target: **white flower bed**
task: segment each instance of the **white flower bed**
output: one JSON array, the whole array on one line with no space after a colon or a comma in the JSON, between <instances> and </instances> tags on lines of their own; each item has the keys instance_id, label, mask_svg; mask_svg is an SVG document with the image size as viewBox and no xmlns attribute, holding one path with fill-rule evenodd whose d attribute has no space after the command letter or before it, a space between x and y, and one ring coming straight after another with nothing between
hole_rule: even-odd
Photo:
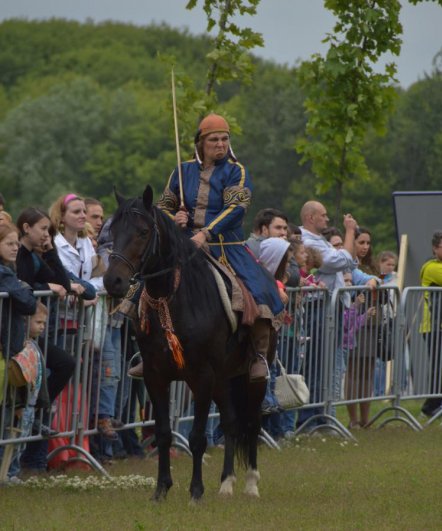
<instances>
[{"instance_id":1,"label":"white flower bed","mask_svg":"<svg viewBox=\"0 0 442 531\"><path fill-rule=\"evenodd\" d=\"M110 489L117 490L123 490L145 488L149 488L154 487L156 483L154 478L137 475L117 476L108 478L103 476L90 476L82 477L76 476L58 475L44 478L43 477L33 476L22 482L20 486L23 486L36 489L64 489L74 491L86 491L95 489L102 490Z\"/></svg>"}]
</instances>

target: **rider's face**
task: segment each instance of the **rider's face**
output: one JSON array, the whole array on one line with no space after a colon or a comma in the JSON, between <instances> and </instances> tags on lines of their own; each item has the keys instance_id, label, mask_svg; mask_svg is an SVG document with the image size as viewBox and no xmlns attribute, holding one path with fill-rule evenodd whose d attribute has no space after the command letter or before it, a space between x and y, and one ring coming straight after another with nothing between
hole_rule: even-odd
<instances>
[{"instance_id":1,"label":"rider's face","mask_svg":"<svg viewBox=\"0 0 442 531\"><path fill-rule=\"evenodd\" d=\"M216 132L208 135L204 138L203 143L203 147L204 161L207 163L215 162L217 160L224 158L227 154L229 146L229 134L227 133Z\"/></svg>"}]
</instances>

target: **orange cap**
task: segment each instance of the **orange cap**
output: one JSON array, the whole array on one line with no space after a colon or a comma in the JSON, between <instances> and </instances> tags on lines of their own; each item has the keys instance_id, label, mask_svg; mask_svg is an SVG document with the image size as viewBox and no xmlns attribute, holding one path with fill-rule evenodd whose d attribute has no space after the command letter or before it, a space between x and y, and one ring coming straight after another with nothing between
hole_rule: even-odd
<instances>
[{"instance_id":1,"label":"orange cap","mask_svg":"<svg viewBox=\"0 0 442 531\"><path fill-rule=\"evenodd\" d=\"M200 123L198 132L200 137L216 132L221 132L230 133L229 126L227 122L222 116L215 114L209 114Z\"/></svg>"}]
</instances>

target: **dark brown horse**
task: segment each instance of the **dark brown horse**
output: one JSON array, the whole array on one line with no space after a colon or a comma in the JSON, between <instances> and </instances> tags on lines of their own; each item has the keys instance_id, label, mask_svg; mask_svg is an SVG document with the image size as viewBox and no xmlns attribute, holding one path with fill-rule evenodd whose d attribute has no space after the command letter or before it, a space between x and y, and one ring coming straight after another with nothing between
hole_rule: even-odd
<instances>
[{"instance_id":1,"label":"dark brown horse","mask_svg":"<svg viewBox=\"0 0 442 531\"><path fill-rule=\"evenodd\" d=\"M238 339L239 333L233 335L206 257L166 214L151 204L153 197L151 186L147 186L142 197L126 200L117 194L118 207L112 222L113 249L104 281L107 292L115 297L124 297L134 279L140 280L145 287L140 304L141 318L136 322L137 338L144 363L144 381L152 403L155 422L155 434L159 455L158 480L153 499L158 500L165 497L172 484L169 455L172 438L169 416L169 386L173 380L184 380L193 392L195 409L194 422L189 437L189 446L193 456L193 470L190 488L192 500L199 500L203 494L202 460L207 444L205 433L210 404L213 399L219 408L221 427L225 436L225 452L220 494L232 494L235 477L234 468L235 451L247 467L246 492L258 497L257 444L260 428L260 407L265 391L265 382L249 384L248 373L239 368L246 366L246 350L247 334L242 334L244 341ZM179 353L178 341L182 347L182 357Z\"/></svg>"}]
</instances>

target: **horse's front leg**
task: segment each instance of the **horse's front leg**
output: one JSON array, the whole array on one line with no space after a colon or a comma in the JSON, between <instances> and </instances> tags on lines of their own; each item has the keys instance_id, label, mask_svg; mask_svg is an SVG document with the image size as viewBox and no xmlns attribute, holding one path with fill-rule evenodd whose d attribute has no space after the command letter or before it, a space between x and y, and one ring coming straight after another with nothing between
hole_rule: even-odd
<instances>
[{"instance_id":1,"label":"horse's front leg","mask_svg":"<svg viewBox=\"0 0 442 531\"><path fill-rule=\"evenodd\" d=\"M209 411L212 398L214 379L213 373L210 370L199 377L197 381L188 382L194 394L194 420L191 431L189 435L189 445L193 458L193 466L190 490L192 500L197 501L201 498L204 492L204 487L202 477L202 459L207 446L206 429Z\"/></svg>"},{"instance_id":2,"label":"horse's front leg","mask_svg":"<svg viewBox=\"0 0 442 531\"><path fill-rule=\"evenodd\" d=\"M235 413L231 399L230 393L229 382L223 379L222 383L217 385L215 390L214 399L218 407L220 414L220 422L224 437L224 457L223 468L221 476L221 484L219 494L229 496L233 494L233 487L236 481L236 477L234 469L234 448L235 426Z\"/></svg>"},{"instance_id":3,"label":"horse's front leg","mask_svg":"<svg viewBox=\"0 0 442 531\"><path fill-rule=\"evenodd\" d=\"M158 473L156 489L151 499L157 501L164 499L173 483L170 471L170 450L172 438L169 413L169 383L162 380L158 375L148 374L145 373L145 382L148 393L152 403L155 422L155 434L158 451Z\"/></svg>"}]
</instances>

